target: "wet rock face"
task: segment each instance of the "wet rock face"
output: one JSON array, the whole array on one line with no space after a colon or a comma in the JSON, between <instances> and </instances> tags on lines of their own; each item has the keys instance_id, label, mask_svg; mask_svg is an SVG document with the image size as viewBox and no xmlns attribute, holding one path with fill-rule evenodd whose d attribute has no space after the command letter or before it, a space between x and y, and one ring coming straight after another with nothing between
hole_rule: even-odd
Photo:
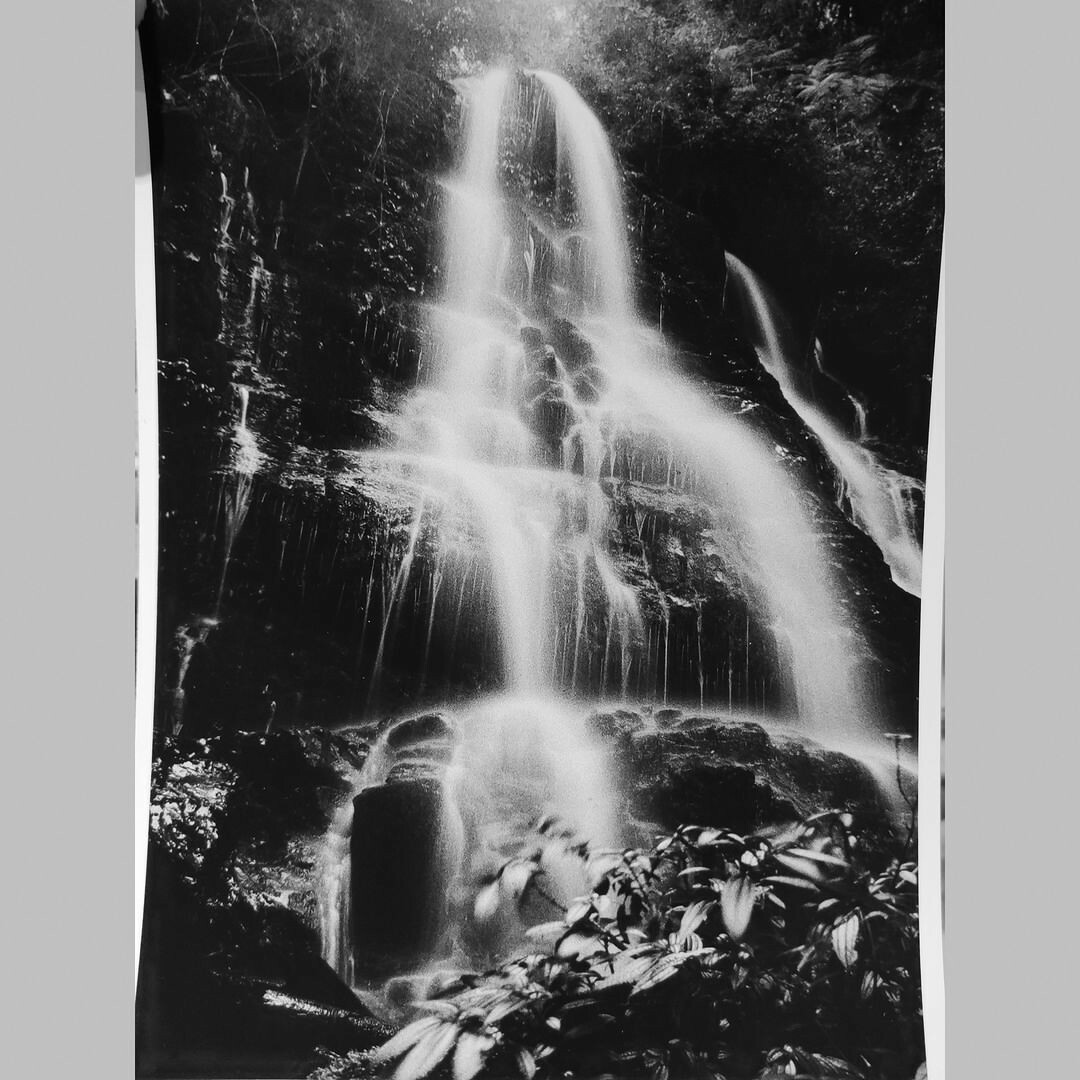
<instances>
[{"instance_id":1,"label":"wet rock face","mask_svg":"<svg viewBox=\"0 0 1080 1080\"><path fill-rule=\"evenodd\" d=\"M871 773L861 762L793 733L770 731L756 723L663 708L650 713L623 709L594 712L586 721L590 730L610 744L623 777L628 808L632 816L670 830L685 824L718 824L745 831L830 809L855 811L869 828L889 831L888 812Z\"/></svg>"},{"instance_id":2,"label":"wet rock face","mask_svg":"<svg viewBox=\"0 0 1080 1080\"><path fill-rule=\"evenodd\" d=\"M334 809L350 793L349 777L364 763L370 741L364 732L312 729L259 734L239 732L200 740L170 739L155 766L145 927L137 1000L136 1044L139 1076L200 1076L212 1065L216 1075L306 1076L315 1063L317 1045L345 1049L376 1044L385 1037L352 993L322 959L314 866Z\"/></svg>"},{"instance_id":3,"label":"wet rock face","mask_svg":"<svg viewBox=\"0 0 1080 1080\"><path fill-rule=\"evenodd\" d=\"M395 752L434 740L443 741L453 739L455 729L452 719L440 713L425 713L418 716L408 718L395 724L386 737L386 746Z\"/></svg>"},{"instance_id":4,"label":"wet rock face","mask_svg":"<svg viewBox=\"0 0 1080 1080\"><path fill-rule=\"evenodd\" d=\"M356 969L361 975L376 976L407 968L433 952L445 921L445 881L441 880L439 844L442 795L437 775L432 771L416 768L390 775L387 782L364 790L355 799L350 851L351 859L350 907L352 939Z\"/></svg>"}]
</instances>

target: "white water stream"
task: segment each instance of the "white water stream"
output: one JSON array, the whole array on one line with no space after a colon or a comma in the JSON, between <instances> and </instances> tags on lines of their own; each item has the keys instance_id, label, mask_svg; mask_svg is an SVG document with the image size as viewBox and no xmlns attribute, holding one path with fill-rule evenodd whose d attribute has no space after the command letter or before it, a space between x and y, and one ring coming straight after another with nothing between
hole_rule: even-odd
<instances>
[{"instance_id":1,"label":"white water stream","mask_svg":"<svg viewBox=\"0 0 1080 1080\"><path fill-rule=\"evenodd\" d=\"M423 493L380 638L377 680L396 604L403 600L422 527L434 522L445 566L455 559L455 535L438 523L459 509L477 533L490 588L468 590L479 575L461 577L460 603L483 605L501 648L503 694L454 711L459 743L442 782L445 821L461 822L460 875L477 860L476 839L553 810L595 844L621 842L614 779L563 694L590 689L584 676L598 625L605 643L600 685L626 692L630 666L643 647L643 621L636 592L610 551L610 480L621 476L666 492L692 490L714 507L716 546L728 572L758 600L757 619L771 630L794 692L798 726L813 735L852 739L874 727L873 703L861 682L861 632L845 606L829 554L811 519L812 498L786 468L774 444L745 418L719 405L683 374L666 342L637 316L619 169L600 122L571 86L557 74L496 70L467 85L463 155L456 173L446 181L442 300L430 313L431 363L398 420L396 446L370 454ZM328 838L321 883L324 956L346 979L354 978L348 934L348 836L351 805L346 802ZM554 209L524 208L508 189L506 159L517 145L534 158L554 127ZM355 785L354 794L386 775L385 732ZM569 322L585 344L575 356L550 344Z\"/></svg>"},{"instance_id":2,"label":"white water stream","mask_svg":"<svg viewBox=\"0 0 1080 1080\"><path fill-rule=\"evenodd\" d=\"M922 555L916 497L921 501L923 483L882 464L864 442L866 431L865 411L855 399L851 399L860 423L860 440L853 440L817 405L802 392L795 376L795 366L785 351L778 309L760 279L741 261L729 253L727 257L728 273L742 292L753 315L755 336L754 347L764 368L775 378L786 400L819 441L842 482L854 523L874 541L890 568L894 583L917 597L921 590ZM820 344L815 348L817 366L823 371Z\"/></svg>"}]
</instances>

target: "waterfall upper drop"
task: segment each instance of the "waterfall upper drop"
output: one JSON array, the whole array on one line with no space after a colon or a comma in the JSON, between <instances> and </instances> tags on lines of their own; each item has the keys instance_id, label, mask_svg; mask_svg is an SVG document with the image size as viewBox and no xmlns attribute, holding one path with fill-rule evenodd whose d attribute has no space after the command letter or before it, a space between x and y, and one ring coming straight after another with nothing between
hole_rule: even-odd
<instances>
[{"instance_id":1,"label":"waterfall upper drop","mask_svg":"<svg viewBox=\"0 0 1080 1080\"><path fill-rule=\"evenodd\" d=\"M735 256L727 254L728 273L743 296L750 313L754 332L753 345L764 368L775 378L786 400L820 442L843 485L842 495L849 501L853 522L874 541L890 569L894 583L914 596L921 596L922 554L916 497L922 499L922 482L882 465L870 449L861 444L866 432L865 410L853 400L859 422L860 440L851 440L801 389L781 331L781 315L759 278ZM815 361L821 370L821 343L815 343Z\"/></svg>"},{"instance_id":2,"label":"waterfall upper drop","mask_svg":"<svg viewBox=\"0 0 1080 1080\"><path fill-rule=\"evenodd\" d=\"M631 483L666 496L704 498L722 571L745 596L750 617L766 636L801 722L824 732L865 729L874 710L862 684L867 650L813 523L810 497L778 457L773 440L683 376L664 340L637 319L618 165L600 122L572 87L557 74L495 70L465 86L464 147L459 169L446 181L442 300L429 311L429 375L398 421L396 446L379 453L416 487L418 505L412 536L394 590L399 603L408 590L415 548L425 530L436 533L439 552L429 620L436 621L437 591L453 578L462 605L491 620L499 643L504 688L517 695L546 695L559 690L628 696L650 664L666 697L673 660L667 639L671 605L660 596L660 627L645 624L639 582L631 581L610 545L615 485ZM696 655L682 662L695 667L703 705L707 666L699 632ZM486 565L468 566L464 533L475 533ZM382 639L392 632L393 610L387 612Z\"/></svg>"}]
</instances>

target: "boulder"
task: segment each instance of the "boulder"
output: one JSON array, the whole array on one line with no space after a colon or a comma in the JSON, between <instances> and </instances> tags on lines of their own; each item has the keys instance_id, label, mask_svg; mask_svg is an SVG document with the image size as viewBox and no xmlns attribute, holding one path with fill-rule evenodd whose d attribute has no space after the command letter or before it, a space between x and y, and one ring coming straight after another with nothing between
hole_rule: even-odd
<instances>
[{"instance_id":1,"label":"boulder","mask_svg":"<svg viewBox=\"0 0 1080 1080\"><path fill-rule=\"evenodd\" d=\"M141 1077L305 1077L319 1061L318 1046L342 1051L378 1045L388 1034L320 958L317 939L293 911L272 905L257 907L247 903L208 906L178 872L172 859L158 844L151 844L148 862L147 898L135 1012L135 1073ZM282 1003L301 1000L305 1008L283 1009Z\"/></svg>"},{"instance_id":2,"label":"boulder","mask_svg":"<svg viewBox=\"0 0 1080 1080\"><path fill-rule=\"evenodd\" d=\"M586 722L591 731L610 744L621 771L631 815L670 830L685 824L715 825L745 831L830 809L856 812L863 827L885 836L891 829L887 805L870 770L859 761L794 732L768 730L755 722L689 713L666 707L647 717L624 709L593 713Z\"/></svg>"},{"instance_id":3,"label":"boulder","mask_svg":"<svg viewBox=\"0 0 1080 1080\"><path fill-rule=\"evenodd\" d=\"M642 716L629 710L621 709L615 709L608 711L598 711L591 714L587 717L585 722L587 730L602 738L627 738L642 729L644 722Z\"/></svg>"},{"instance_id":4,"label":"boulder","mask_svg":"<svg viewBox=\"0 0 1080 1080\"><path fill-rule=\"evenodd\" d=\"M387 733L385 745L392 750L397 751L405 747L431 740L448 740L454 738L455 728L452 719L441 713L426 713L407 718L396 723Z\"/></svg>"},{"instance_id":5,"label":"boulder","mask_svg":"<svg viewBox=\"0 0 1080 1080\"><path fill-rule=\"evenodd\" d=\"M681 824L716 824L741 832L748 832L768 821L795 817L795 811L791 804L779 798L769 785L759 781L753 769L746 766L714 761L683 759L656 784L635 787L632 808L637 816L658 822L670 830Z\"/></svg>"},{"instance_id":6,"label":"boulder","mask_svg":"<svg viewBox=\"0 0 1080 1080\"><path fill-rule=\"evenodd\" d=\"M385 782L362 791L355 797L350 851L351 859L350 909L352 944L357 972L370 976L383 976L406 969L433 951L446 921L447 886L440 847L442 804L442 790L435 773L415 765L398 765Z\"/></svg>"}]
</instances>

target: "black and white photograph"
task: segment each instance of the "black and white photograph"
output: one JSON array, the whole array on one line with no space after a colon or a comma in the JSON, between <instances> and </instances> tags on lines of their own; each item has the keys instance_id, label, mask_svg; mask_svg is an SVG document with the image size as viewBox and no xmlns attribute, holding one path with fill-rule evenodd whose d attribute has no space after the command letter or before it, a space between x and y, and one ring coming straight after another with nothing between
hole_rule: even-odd
<instances>
[{"instance_id":1,"label":"black and white photograph","mask_svg":"<svg viewBox=\"0 0 1080 1080\"><path fill-rule=\"evenodd\" d=\"M148 113L156 347L138 395L154 441L139 440L140 521L153 515L155 575L139 575L139 615L150 620L149 807L135 1022L135 1075L142 1080L940 1080L926 1030L940 973L940 817L941 653L924 650L927 619L939 634L942 553L925 544L945 188L945 2L929 0L149 0L139 31Z\"/></svg>"}]
</instances>

